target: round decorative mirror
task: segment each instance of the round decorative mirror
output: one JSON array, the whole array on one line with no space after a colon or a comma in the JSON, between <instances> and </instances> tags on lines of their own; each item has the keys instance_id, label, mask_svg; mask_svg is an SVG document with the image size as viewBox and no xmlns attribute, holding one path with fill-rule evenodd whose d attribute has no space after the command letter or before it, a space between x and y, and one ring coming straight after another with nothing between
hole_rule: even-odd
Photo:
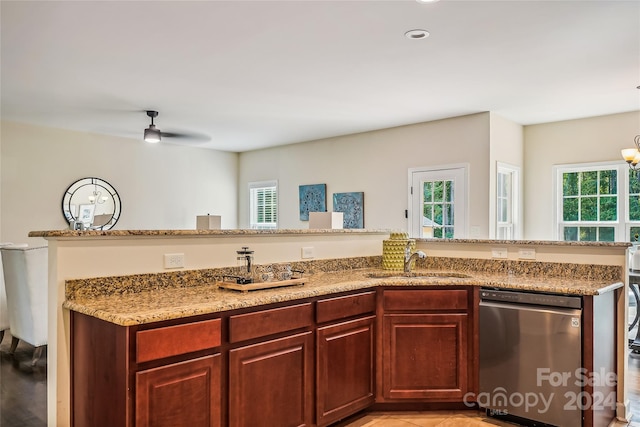
<instances>
[{"instance_id":1,"label":"round decorative mirror","mask_svg":"<svg viewBox=\"0 0 640 427\"><path fill-rule=\"evenodd\" d=\"M119 218L121 211L121 202L118 194L114 187L104 180L93 177L86 177L78 180L71 184L64 193L62 201L62 211L65 218L74 229L108 230L114 227Z\"/></svg>"}]
</instances>

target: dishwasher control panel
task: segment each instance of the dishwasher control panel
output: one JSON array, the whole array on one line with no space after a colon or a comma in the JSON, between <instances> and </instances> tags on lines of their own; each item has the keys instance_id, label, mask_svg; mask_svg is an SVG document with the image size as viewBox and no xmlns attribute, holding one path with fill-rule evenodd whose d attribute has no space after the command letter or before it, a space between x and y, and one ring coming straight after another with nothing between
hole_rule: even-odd
<instances>
[{"instance_id":1,"label":"dishwasher control panel","mask_svg":"<svg viewBox=\"0 0 640 427\"><path fill-rule=\"evenodd\" d=\"M519 304L526 304L559 307L579 309L582 308L582 298L579 296L575 296L541 293L491 289L483 288L480 292L480 298L484 301L490 301L507 302Z\"/></svg>"}]
</instances>

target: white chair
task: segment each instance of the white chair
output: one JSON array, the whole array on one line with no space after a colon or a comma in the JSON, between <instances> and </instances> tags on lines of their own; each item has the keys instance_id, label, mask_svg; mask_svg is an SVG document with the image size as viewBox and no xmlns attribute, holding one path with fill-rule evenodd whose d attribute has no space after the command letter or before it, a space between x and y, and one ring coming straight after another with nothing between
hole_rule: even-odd
<instances>
[{"instance_id":1,"label":"white chair","mask_svg":"<svg viewBox=\"0 0 640 427\"><path fill-rule=\"evenodd\" d=\"M4 337L5 331L10 327L8 314L7 309L6 293L5 289L3 273L2 268L2 264L0 261L0 344ZM11 245L11 243L0 243L0 247L5 247Z\"/></svg>"},{"instance_id":2,"label":"white chair","mask_svg":"<svg viewBox=\"0 0 640 427\"><path fill-rule=\"evenodd\" d=\"M48 247L17 247L10 247L0 248L4 273L10 329L13 337L9 353L14 353L19 341L22 340L34 346L35 350L32 361L32 366L38 361L47 342L47 306L48 284Z\"/></svg>"}]
</instances>

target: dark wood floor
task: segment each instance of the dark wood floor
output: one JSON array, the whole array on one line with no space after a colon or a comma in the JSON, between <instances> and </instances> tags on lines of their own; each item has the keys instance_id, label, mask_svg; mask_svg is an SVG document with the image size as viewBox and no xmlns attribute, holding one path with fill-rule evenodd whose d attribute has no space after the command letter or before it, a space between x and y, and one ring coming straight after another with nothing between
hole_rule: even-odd
<instances>
[{"instance_id":1,"label":"dark wood floor","mask_svg":"<svg viewBox=\"0 0 640 427\"><path fill-rule=\"evenodd\" d=\"M11 337L7 332L0 346L0 427L47 427L47 373L46 350L42 357L32 368L31 363L34 348L28 344L20 342L13 357L8 353L11 342Z\"/></svg>"},{"instance_id":2,"label":"dark wood floor","mask_svg":"<svg viewBox=\"0 0 640 427\"><path fill-rule=\"evenodd\" d=\"M636 426L640 425L640 354L636 353L630 353L629 358L629 365L626 377L628 384L628 397L631 403L632 422L633 421L632 426Z\"/></svg>"},{"instance_id":3,"label":"dark wood floor","mask_svg":"<svg viewBox=\"0 0 640 427\"><path fill-rule=\"evenodd\" d=\"M0 427L46 427L47 423L46 382L47 371L46 352L34 368L30 365L33 352L33 347L21 341L14 356L8 354L11 338L10 334L5 334L4 340L0 344ZM640 354L629 353L629 370L627 374L627 380L629 384L629 396L634 421L631 426L640 426L640 424L636 424L640 419Z\"/></svg>"}]
</instances>

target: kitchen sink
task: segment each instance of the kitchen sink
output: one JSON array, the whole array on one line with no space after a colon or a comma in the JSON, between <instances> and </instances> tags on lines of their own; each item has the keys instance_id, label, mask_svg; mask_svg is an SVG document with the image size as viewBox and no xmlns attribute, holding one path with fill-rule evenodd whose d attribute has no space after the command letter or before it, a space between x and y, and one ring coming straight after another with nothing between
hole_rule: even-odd
<instances>
[{"instance_id":1,"label":"kitchen sink","mask_svg":"<svg viewBox=\"0 0 640 427\"><path fill-rule=\"evenodd\" d=\"M418 279L441 278L471 278L472 276L466 274L455 272L441 272L419 271L405 272L377 272L368 274L368 277L373 278L414 278Z\"/></svg>"}]
</instances>

